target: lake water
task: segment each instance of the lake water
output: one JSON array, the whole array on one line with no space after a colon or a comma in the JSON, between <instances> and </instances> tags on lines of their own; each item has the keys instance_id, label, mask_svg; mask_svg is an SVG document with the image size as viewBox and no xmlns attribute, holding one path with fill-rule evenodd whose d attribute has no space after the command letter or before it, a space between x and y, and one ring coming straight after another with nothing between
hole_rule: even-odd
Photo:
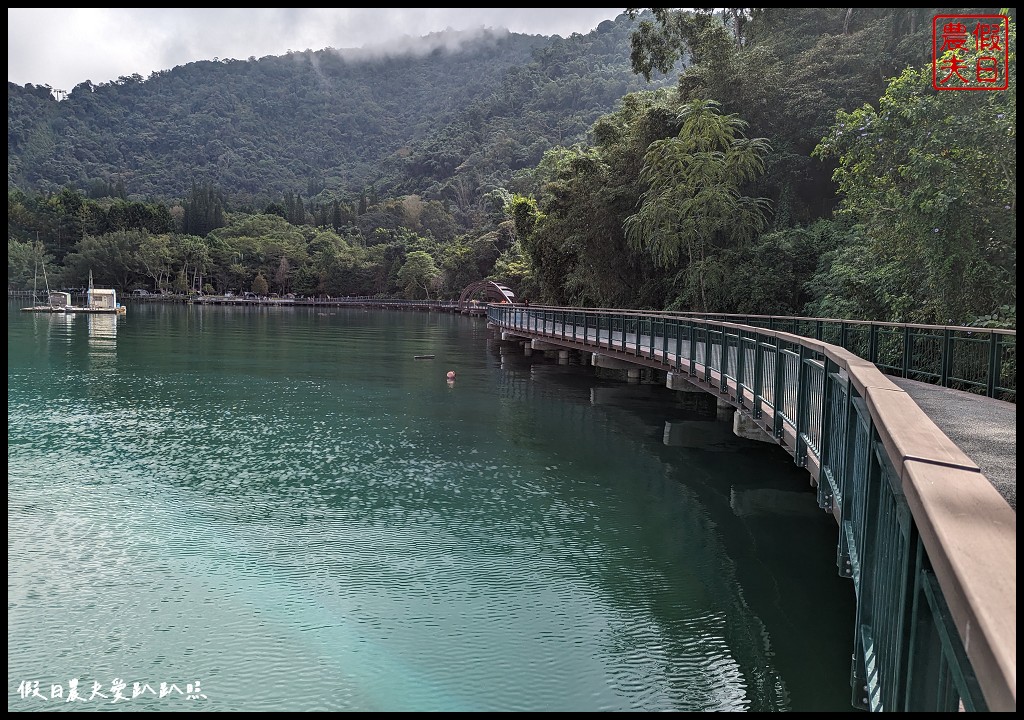
<instances>
[{"instance_id":1,"label":"lake water","mask_svg":"<svg viewBox=\"0 0 1024 720\"><path fill-rule=\"evenodd\" d=\"M29 314L8 303L8 710L99 709L202 710L849 710L853 617L853 585L835 574L836 523L817 508L807 475L775 446L732 438L662 387L630 386L575 364L500 352L481 319L435 313L299 308L230 308L131 303L126 317ZM666 444L666 420L692 438L708 429L702 448ZM82 699L67 702L72 678Z\"/></svg>"}]
</instances>

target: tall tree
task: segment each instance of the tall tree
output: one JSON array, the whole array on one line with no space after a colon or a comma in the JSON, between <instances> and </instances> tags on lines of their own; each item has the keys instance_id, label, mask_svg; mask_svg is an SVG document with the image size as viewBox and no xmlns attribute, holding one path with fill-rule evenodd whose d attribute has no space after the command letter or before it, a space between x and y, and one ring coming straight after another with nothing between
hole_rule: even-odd
<instances>
[{"instance_id":1,"label":"tall tree","mask_svg":"<svg viewBox=\"0 0 1024 720\"><path fill-rule=\"evenodd\" d=\"M654 19L644 19L639 22L631 37L631 63L634 72L642 74L649 82L655 70L669 74L681 59L688 65L697 64L708 59L708 55L720 47L722 38L729 41L729 33L724 22L715 17L711 8L684 9L650 8ZM742 44L742 29L747 18L746 8L731 9L736 35L736 44ZM627 11L631 17L637 17L642 9L630 7Z\"/></svg>"},{"instance_id":2,"label":"tall tree","mask_svg":"<svg viewBox=\"0 0 1024 720\"><path fill-rule=\"evenodd\" d=\"M182 223L183 232L201 237L216 229L224 226L224 208L226 201L223 194L210 185L193 186L188 199L184 203L184 215Z\"/></svg>"},{"instance_id":3,"label":"tall tree","mask_svg":"<svg viewBox=\"0 0 1024 720\"><path fill-rule=\"evenodd\" d=\"M761 174L769 147L763 138L747 139L743 133L746 123L734 115L721 115L718 103L711 101L693 101L685 106L679 116L681 128L677 136L652 143L645 156L640 178L647 188L639 211L625 220L626 233L631 245L648 253L657 266L673 266L685 254L686 301L709 311L706 274L715 250L734 246L754 238L765 226L766 199L742 195L743 187Z\"/></svg>"},{"instance_id":4,"label":"tall tree","mask_svg":"<svg viewBox=\"0 0 1024 720\"><path fill-rule=\"evenodd\" d=\"M254 279L251 286L251 291L259 296L263 296L267 295L269 288L266 279L262 274L258 274Z\"/></svg>"},{"instance_id":5,"label":"tall tree","mask_svg":"<svg viewBox=\"0 0 1024 720\"><path fill-rule=\"evenodd\" d=\"M290 281L291 267L287 257L282 256L274 276L274 281L282 295L288 292Z\"/></svg>"},{"instance_id":6,"label":"tall tree","mask_svg":"<svg viewBox=\"0 0 1024 720\"><path fill-rule=\"evenodd\" d=\"M429 299L431 290L435 289L440 279L441 274L433 259L426 251L414 251L407 254L405 263L399 271L397 277L409 298L416 298L422 290L425 297Z\"/></svg>"}]
</instances>

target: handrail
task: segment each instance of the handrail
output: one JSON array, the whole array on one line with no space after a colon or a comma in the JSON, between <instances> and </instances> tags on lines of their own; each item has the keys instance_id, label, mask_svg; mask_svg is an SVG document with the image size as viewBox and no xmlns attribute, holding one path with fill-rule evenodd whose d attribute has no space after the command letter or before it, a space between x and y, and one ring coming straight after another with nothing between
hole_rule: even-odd
<instances>
[{"instance_id":1,"label":"handrail","mask_svg":"<svg viewBox=\"0 0 1024 720\"><path fill-rule=\"evenodd\" d=\"M549 306L530 306L549 311L568 311L593 315L610 312L632 317L653 317L675 319L700 319L730 322L788 332L838 345L877 365L884 373L1014 402L1016 398L1016 331L1007 329L883 322L804 317L701 313L672 311L651 311Z\"/></svg>"},{"instance_id":2,"label":"handrail","mask_svg":"<svg viewBox=\"0 0 1024 720\"><path fill-rule=\"evenodd\" d=\"M857 600L854 665L854 704L873 710L1016 710L1016 518L1013 510L969 458L875 364L835 344L783 331L718 320L609 310L490 305L487 319L512 334L533 337L681 374L685 379L737 407L805 467L818 487L818 504L840 524L837 559L840 573L853 579Z\"/></svg>"},{"instance_id":3,"label":"handrail","mask_svg":"<svg viewBox=\"0 0 1024 720\"><path fill-rule=\"evenodd\" d=\"M552 310L570 310L576 312L603 313L608 312L644 316L659 316L707 319L732 318L724 321L737 321L751 319L759 319L769 321L799 321L855 324L942 330L950 330L970 332L992 332L1000 334L1016 335L1015 329L909 323L902 323L890 321L861 320L837 318L827 318L812 316L795 316L728 313L716 313L692 311L666 310L654 310L544 305L524 305L524 307ZM757 325L747 321L740 324Z\"/></svg>"}]
</instances>

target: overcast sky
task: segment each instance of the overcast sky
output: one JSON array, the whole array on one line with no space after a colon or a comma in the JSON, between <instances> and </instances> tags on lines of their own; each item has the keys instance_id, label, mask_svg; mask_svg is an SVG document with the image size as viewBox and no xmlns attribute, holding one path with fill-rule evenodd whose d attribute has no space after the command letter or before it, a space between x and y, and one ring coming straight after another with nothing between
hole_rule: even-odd
<instances>
[{"instance_id":1,"label":"overcast sky","mask_svg":"<svg viewBox=\"0 0 1024 720\"><path fill-rule=\"evenodd\" d=\"M12 83L46 85L67 91L85 80L100 84L137 73L147 79L150 73L198 60L259 57L293 51L352 48L382 44L400 48L404 36L418 37L447 29L463 30L506 28L514 32L568 36L574 32L587 33L604 20L614 18L625 9L541 9L535 8L449 9L259 8L237 9L164 8L144 9L45 8L41 9L8 8L8 80Z\"/></svg>"}]
</instances>

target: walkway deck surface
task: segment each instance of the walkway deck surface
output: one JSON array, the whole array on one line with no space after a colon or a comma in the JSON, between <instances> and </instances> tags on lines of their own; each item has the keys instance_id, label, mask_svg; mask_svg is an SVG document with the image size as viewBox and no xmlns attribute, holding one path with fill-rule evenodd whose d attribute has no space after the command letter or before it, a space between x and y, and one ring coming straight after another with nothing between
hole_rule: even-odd
<instances>
[{"instance_id":1,"label":"walkway deck surface","mask_svg":"<svg viewBox=\"0 0 1024 720\"><path fill-rule=\"evenodd\" d=\"M933 420L940 430L970 457L1015 511L1016 483L1016 404L921 382L889 376L891 380L911 396L916 403Z\"/></svg>"}]
</instances>

